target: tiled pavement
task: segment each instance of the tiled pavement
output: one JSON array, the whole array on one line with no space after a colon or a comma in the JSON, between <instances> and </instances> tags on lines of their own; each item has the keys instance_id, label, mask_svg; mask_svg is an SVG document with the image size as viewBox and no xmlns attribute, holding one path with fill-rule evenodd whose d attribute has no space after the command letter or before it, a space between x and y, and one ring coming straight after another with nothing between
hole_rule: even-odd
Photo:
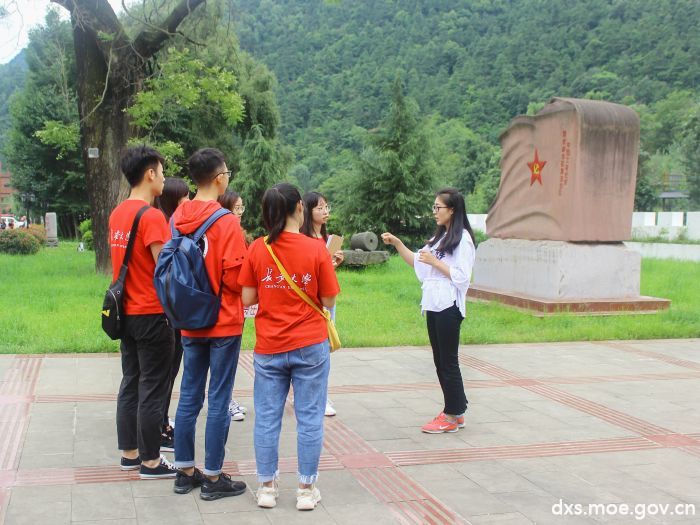
<instances>
[{"instance_id":1,"label":"tiled pavement","mask_svg":"<svg viewBox=\"0 0 700 525\"><path fill-rule=\"evenodd\" d=\"M118 470L115 431L115 396L121 375L117 355L0 356L0 524L204 524L335 523L339 524L428 523L520 524L538 523L700 523L700 339L667 341L522 344L461 347L460 359L470 404L466 428L454 434L423 435L418 428L441 409L441 398L428 349L412 347L343 350L333 355L330 392L339 416L327 419L319 485L324 499L315 512L303 513L294 510L295 430L292 408L286 410L281 443L281 495L276 509L264 510L257 508L252 493L213 502L201 502L196 491L183 497L172 493L172 481L139 481L136 475ZM236 396L250 411L245 422L233 422L227 449L226 470L255 487L252 436L252 354L242 354L235 390ZM197 448L201 458L204 434L199 428Z\"/></svg>"}]
</instances>

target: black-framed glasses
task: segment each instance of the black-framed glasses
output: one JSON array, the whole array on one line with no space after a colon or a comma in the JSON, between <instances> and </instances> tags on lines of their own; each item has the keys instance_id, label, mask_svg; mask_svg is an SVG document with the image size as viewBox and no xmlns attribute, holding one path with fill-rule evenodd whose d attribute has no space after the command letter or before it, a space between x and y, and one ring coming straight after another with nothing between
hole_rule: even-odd
<instances>
[{"instance_id":1,"label":"black-framed glasses","mask_svg":"<svg viewBox=\"0 0 700 525\"><path fill-rule=\"evenodd\" d=\"M223 172L217 173L216 177L217 176L221 175L225 175L229 176L229 179L232 175L232 170L228 170Z\"/></svg>"},{"instance_id":2,"label":"black-framed glasses","mask_svg":"<svg viewBox=\"0 0 700 525\"><path fill-rule=\"evenodd\" d=\"M243 213L245 210L245 205L236 205L233 207L233 211L237 211L241 213Z\"/></svg>"},{"instance_id":3,"label":"black-framed glasses","mask_svg":"<svg viewBox=\"0 0 700 525\"><path fill-rule=\"evenodd\" d=\"M434 205L432 206L432 210L435 214L436 213L441 209L448 209L451 207L447 206L442 206Z\"/></svg>"}]
</instances>

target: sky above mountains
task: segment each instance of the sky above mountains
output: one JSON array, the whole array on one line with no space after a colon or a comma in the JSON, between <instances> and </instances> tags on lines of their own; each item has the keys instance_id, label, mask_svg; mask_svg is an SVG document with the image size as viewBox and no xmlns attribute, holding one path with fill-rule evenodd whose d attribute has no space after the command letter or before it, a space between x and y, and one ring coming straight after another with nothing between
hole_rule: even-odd
<instances>
[{"instance_id":1,"label":"sky above mountains","mask_svg":"<svg viewBox=\"0 0 700 525\"><path fill-rule=\"evenodd\" d=\"M47 0L0 0L0 6L4 7L8 14L0 20L0 64L7 63L24 49L28 42L30 29L42 24L49 8L57 9L64 16L68 19L68 14L65 9ZM121 0L109 0L110 4L118 11L121 5Z\"/></svg>"}]
</instances>

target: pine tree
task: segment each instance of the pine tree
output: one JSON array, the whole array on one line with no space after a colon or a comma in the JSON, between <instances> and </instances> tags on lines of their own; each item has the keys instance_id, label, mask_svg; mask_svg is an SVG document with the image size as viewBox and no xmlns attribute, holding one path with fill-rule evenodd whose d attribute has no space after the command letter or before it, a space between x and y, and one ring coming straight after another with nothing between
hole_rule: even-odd
<instances>
[{"instance_id":1,"label":"pine tree","mask_svg":"<svg viewBox=\"0 0 700 525\"><path fill-rule=\"evenodd\" d=\"M370 230L379 233L389 231L414 242L424 239L430 227L429 220L434 169L429 139L420 122L418 104L412 99L404 96L402 79L397 77L393 85L389 111L381 126L368 136L366 147L358 159L356 179L345 218L347 225L356 232Z\"/></svg>"},{"instance_id":2,"label":"pine tree","mask_svg":"<svg viewBox=\"0 0 700 525\"><path fill-rule=\"evenodd\" d=\"M289 160L285 150L281 148L276 140L266 138L263 133L263 129L260 124L252 125L242 152L240 174L233 180L232 189L240 193L246 207L246 212L243 218L243 225L254 237L264 234L261 205L263 195L265 190L284 179Z\"/></svg>"}]
</instances>

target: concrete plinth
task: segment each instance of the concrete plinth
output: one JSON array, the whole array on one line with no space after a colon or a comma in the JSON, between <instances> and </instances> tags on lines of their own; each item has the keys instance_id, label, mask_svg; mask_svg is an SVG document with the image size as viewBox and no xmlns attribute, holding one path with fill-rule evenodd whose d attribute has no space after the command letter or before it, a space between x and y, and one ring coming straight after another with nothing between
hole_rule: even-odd
<instances>
[{"instance_id":1,"label":"concrete plinth","mask_svg":"<svg viewBox=\"0 0 700 525\"><path fill-rule=\"evenodd\" d=\"M622 313L626 311L654 311L668 307L669 302L663 299L640 297L641 255L627 248L621 243L574 243L544 240L538 241L515 239L491 239L478 245L470 298L499 301L516 307L546 313L566 310L581 313Z\"/></svg>"}]
</instances>

